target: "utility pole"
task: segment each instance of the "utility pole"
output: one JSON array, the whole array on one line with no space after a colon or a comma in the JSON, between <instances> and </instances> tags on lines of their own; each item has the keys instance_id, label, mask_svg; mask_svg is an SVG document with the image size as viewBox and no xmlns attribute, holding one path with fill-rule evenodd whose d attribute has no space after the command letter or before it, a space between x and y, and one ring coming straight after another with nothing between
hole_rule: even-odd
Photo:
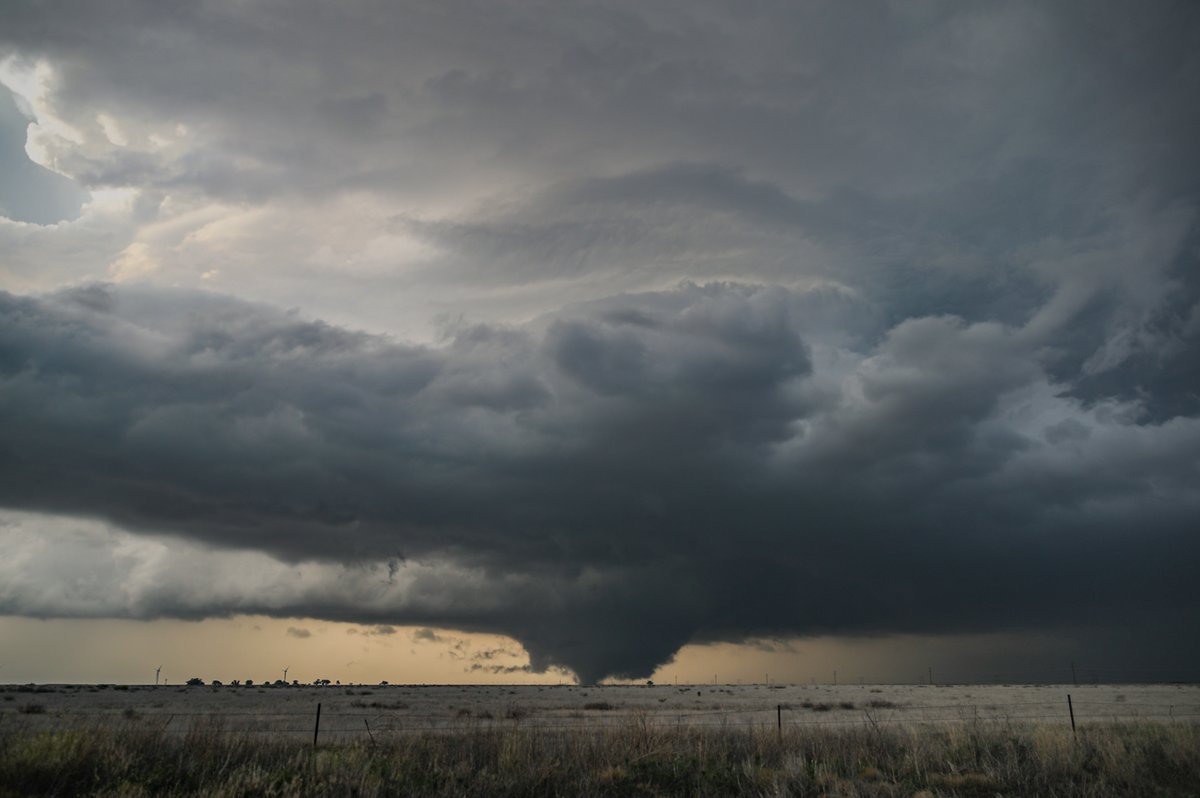
<instances>
[{"instance_id":1,"label":"utility pole","mask_svg":"<svg viewBox=\"0 0 1200 798\"><path fill-rule=\"evenodd\" d=\"M284 667L283 670L283 680L286 685L287 679L287 672L288 674L289 667Z\"/></svg>"},{"instance_id":2,"label":"utility pole","mask_svg":"<svg viewBox=\"0 0 1200 798\"><path fill-rule=\"evenodd\" d=\"M159 684L159 678L162 667L161 665L156 668L155 677L155 685L158 686Z\"/></svg>"},{"instance_id":3,"label":"utility pole","mask_svg":"<svg viewBox=\"0 0 1200 798\"><path fill-rule=\"evenodd\" d=\"M837 672L836 668L833 672L833 683L835 687L838 683L837 674Z\"/></svg>"}]
</instances>

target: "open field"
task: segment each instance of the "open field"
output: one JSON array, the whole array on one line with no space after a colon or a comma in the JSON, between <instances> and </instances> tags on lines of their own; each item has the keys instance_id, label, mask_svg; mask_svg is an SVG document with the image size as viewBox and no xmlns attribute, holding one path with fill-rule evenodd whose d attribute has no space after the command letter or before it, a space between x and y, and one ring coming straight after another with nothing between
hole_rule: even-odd
<instances>
[{"instance_id":1,"label":"open field","mask_svg":"<svg viewBox=\"0 0 1200 798\"><path fill-rule=\"evenodd\" d=\"M708 685L536 686L370 686L364 685L223 687L64 685L0 687L0 728L39 731L117 723L182 735L198 722L261 735L312 735L318 703L322 705L321 738L328 739L426 731L460 731L521 726L527 729L593 729L623 726L631 722L657 727L777 728L778 723L786 727L1025 722L1070 727L1066 695L1070 694L1077 724L1147 721L1200 722L1200 685L959 685L937 686L887 685Z\"/></svg>"},{"instance_id":2,"label":"open field","mask_svg":"<svg viewBox=\"0 0 1200 798\"><path fill-rule=\"evenodd\" d=\"M275 736L228 734L199 723L180 736L134 726L113 725L51 732L0 733L0 795L232 796L383 795L495 796L499 795L900 796L1193 796L1200 795L1200 728L1193 723L1088 724L1075 736L1060 727L932 724L919 727L787 728L780 734L755 729L657 728L631 723L618 729L541 731L517 727L391 736L376 743L364 738L314 746Z\"/></svg>"},{"instance_id":3,"label":"open field","mask_svg":"<svg viewBox=\"0 0 1200 798\"><path fill-rule=\"evenodd\" d=\"M7 686L0 693L0 794L197 795L427 794L436 795L987 795L1200 795L1200 687L1180 685L1014 686L525 686L345 686L320 687ZM1064 698L1070 691L1079 731L1073 735ZM319 745L312 743L318 702L322 705Z\"/></svg>"}]
</instances>

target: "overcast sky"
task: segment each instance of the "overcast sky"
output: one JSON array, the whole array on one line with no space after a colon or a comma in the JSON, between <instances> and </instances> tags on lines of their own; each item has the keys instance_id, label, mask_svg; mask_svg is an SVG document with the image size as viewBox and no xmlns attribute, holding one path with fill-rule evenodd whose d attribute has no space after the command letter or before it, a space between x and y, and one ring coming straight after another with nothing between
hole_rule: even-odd
<instances>
[{"instance_id":1,"label":"overcast sky","mask_svg":"<svg viewBox=\"0 0 1200 798\"><path fill-rule=\"evenodd\" d=\"M13 2L0 9L0 566L0 612L12 647L28 617L78 625L258 617L292 628L413 629L449 640L516 640L504 667L584 680L661 674L679 650L799 651L806 639L859 647L885 672L888 640L908 673L914 639L984 671L1074 656L1180 674L1200 653L1193 626L1200 610L1200 7L1192 2L603 2Z\"/></svg>"}]
</instances>

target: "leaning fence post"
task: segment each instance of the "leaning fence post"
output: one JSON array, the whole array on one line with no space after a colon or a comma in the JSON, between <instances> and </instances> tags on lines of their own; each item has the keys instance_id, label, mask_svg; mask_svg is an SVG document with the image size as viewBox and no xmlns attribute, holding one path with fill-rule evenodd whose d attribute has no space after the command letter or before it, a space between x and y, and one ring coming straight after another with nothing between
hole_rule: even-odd
<instances>
[{"instance_id":1,"label":"leaning fence post","mask_svg":"<svg viewBox=\"0 0 1200 798\"><path fill-rule=\"evenodd\" d=\"M1070 694L1067 694L1068 707L1070 716L1072 730L1073 734L1077 734L1076 727L1075 717L1073 711L1073 707Z\"/></svg>"},{"instance_id":2,"label":"leaning fence post","mask_svg":"<svg viewBox=\"0 0 1200 798\"><path fill-rule=\"evenodd\" d=\"M321 703L318 703L315 723L314 728L313 746L316 748L318 743L319 726L321 710Z\"/></svg>"}]
</instances>

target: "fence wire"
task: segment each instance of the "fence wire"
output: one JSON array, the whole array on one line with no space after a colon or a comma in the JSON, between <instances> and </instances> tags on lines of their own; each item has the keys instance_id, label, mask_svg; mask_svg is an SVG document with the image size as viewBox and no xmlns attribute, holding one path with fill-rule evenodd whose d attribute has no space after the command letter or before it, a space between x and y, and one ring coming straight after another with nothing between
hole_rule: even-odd
<instances>
[{"instance_id":1,"label":"fence wire","mask_svg":"<svg viewBox=\"0 0 1200 798\"><path fill-rule=\"evenodd\" d=\"M459 715L413 713L400 709L370 712L330 709L318 715L316 705L309 711L186 711L76 710L68 708L51 713L34 713L19 706L0 709L0 732L56 731L90 727L142 729L172 735L220 733L236 735L316 736L320 738L357 736L374 741L376 736L430 734L484 733L517 730L542 733L597 732L637 728L649 730L702 730L753 729L782 731L793 729L936 725L947 724L1071 724L1071 708L1076 724L1136 722L1200 723L1200 702L1179 704L1114 700L1073 700L1069 710L1065 694L1060 702L1047 700L1004 703L891 704L879 705L778 704L768 707L694 711L558 708L551 710L522 710L522 714L505 717L463 717Z\"/></svg>"}]
</instances>

